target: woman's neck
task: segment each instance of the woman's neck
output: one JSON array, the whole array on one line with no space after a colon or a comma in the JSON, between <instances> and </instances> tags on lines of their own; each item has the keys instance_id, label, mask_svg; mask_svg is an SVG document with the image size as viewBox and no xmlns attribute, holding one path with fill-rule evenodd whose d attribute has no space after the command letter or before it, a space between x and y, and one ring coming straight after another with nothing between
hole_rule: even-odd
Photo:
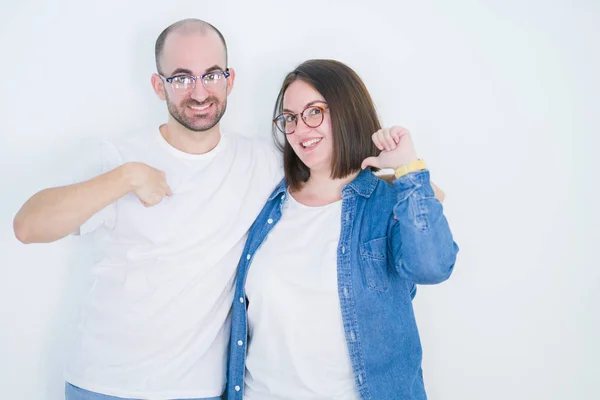
<instances>
[{"instance_id":1,"label":"woman's neck","mask_svg":"<svg viewBox=\"0 0 600 400\"><path fill-rule=\"evenodd\" d=\"M330 176L330 171L319 172L311 170L310 178L298 189L290 191L296 200L301 203L308 206L321 206L329 204L342 199L342 189L350 182L355 179L359 172L356 172L343 178L333 179Z\"/></svg>"}]
</instances>

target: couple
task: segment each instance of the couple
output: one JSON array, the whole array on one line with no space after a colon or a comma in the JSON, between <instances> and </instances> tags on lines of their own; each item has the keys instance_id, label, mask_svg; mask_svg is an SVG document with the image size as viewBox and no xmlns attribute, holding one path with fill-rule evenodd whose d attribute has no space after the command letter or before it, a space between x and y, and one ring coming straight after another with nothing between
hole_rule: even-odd
<instances>
[{"instance_id":1,"label":"couple","mask_svg":"<svg viewBox=\"0 0 600 400\"><path fill-rule=\"evenodd\" d=\"M423 161L418 159L409 132L399 126L382 130L369 93L358 76L344 64L328 60L307 60L286 76L275 105L274 131L283 149L283 172L281 153L258 141L221 134L219 124L235 79L235 71L227 67L227 44L218 30L204 21L189 19L170 25L156 40L157 73L152 76L153 89L168 104L169 120L152 135L129 137L103 145L97 174L78 184L41 190L25 203L14 219L15 235L24 243L51 242L71 234L92 232L103 247L104 257L92 269L93 282L82 305L77 337L66 371L66 399L220 399L226 388L227 399L426 399L421 367L421 347L411 303L417 284L436 284L449 277L458 251ZM371 171L383 168L396 170L392 185L376 177Z\"/></svg>"}]
</instances>

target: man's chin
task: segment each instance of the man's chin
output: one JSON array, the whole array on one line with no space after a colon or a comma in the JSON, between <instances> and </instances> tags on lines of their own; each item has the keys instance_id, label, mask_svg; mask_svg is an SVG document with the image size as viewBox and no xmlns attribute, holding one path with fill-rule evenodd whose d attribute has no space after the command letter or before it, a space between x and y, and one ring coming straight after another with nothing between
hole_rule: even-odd
<instances>
[{"instance_id":1,"label":"man's chin","mask_svg":"<svg viewBox=\"0 0 600 400\"><path fill-rule=\"evenodd\" d=\"M186 125L186 128L194 132L199 132L199 133L208 131L216 126L219 122L213 122L206 124L208 123L198 124L190 124Z\"/></svg>"},{"instance_id":2,"label":"man's chin","mask_svg":"<svg viewBox=\"0 0 600 400\"><path fill-rule=\"evenodd\" d=\"M218 124L219 121L214 117L209 119L205 118L195 118L191 119L189 118L181 119L177 119L179 123L187 129L191 131L198 132L203 132L207 131L211 129Z\"/></svg>"}]
</instances>

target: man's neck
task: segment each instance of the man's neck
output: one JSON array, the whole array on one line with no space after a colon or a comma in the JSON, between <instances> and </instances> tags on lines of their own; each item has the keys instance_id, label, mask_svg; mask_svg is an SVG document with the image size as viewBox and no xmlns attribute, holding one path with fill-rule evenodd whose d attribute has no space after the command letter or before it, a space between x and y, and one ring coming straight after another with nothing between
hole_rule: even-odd
<instances>
[{"instance_id":1,"label":"man's neck","mask_svg":"<svg viewBox=\"0 0 600 400\"><path fill-rule=\"evenodd\" d=\"M164 139L173 147L183 152L190 154L204 154L215 148L219 142L221 137L219 123L209 130L201 132L192 131L186 128L174 120L170 119L166 124L160 126L160 132Z\"/></svg>"}]
</instances>

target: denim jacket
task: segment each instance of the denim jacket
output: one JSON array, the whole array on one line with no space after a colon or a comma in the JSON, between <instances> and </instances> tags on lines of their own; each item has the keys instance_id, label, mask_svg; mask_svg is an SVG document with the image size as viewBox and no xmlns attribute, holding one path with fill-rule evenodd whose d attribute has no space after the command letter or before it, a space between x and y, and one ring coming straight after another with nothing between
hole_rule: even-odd
<instances>
[{"instance_id":1,"label":"denim jacket","mask_svg":"<svg viewBox=\"0 0 600 400\"><path fill-rule=\"evenodd\" d=\"M392 185L378 178L368 168L342 189L342 212L340 238L337 250L338 291L347 347L349 352L357 389L362 399L387 400L426 399L421 367L422 351L412 304L416 289L415 284L435 284L446 280L452 272L458 250L439 201L434 197L428 170L411 173L395 180ZM285 179L274 191L249 231L245 249L239 264L233 306L227 393L229 400L243 399L245 365L248 338L245 281L255 253L281 218L287 185ZM294 393L290 393L288 397L294 399Z\"/></svg>"}]
</instances>

